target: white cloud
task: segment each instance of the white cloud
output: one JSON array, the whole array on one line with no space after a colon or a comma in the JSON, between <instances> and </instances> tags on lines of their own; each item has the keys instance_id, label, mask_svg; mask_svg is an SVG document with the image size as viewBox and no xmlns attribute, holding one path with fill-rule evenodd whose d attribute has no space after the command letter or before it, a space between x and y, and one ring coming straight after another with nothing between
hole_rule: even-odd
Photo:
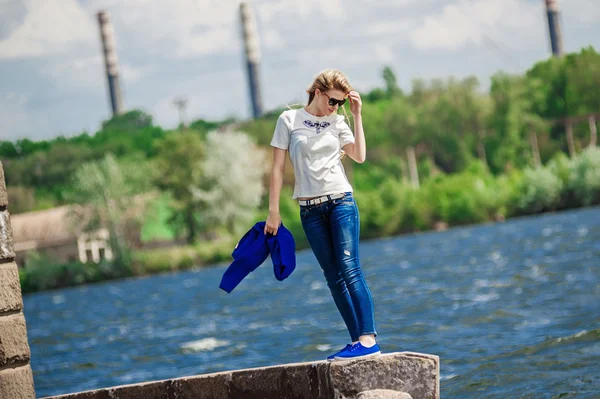
<instances>
[{"instance_id":1,"label":"white cloud","mask_svg":"<svg viewBox=\"0 0 600 399\"><path fill-rule=\"evenodd\" d=\"M317 0L306 0L302 1L289 2L279 1L267 1L259 3L253 7L256 14L260 14L260 18L264 23L280 25L281 18L289 18L293 16L296 21L317 15L324 15L325 9L330 7L324 3L328 3ZM339 0L333 0L334 3L339 4ZM334 10L334 14L341 12L339 10Z\"/></svg>"},{"instance_id":2,"label":"white cloud","mask_svg":"<svg viewBox=\"0 0 600 399\"><path fill-rule=\"evenodd\" d=\"M265 48L271 50L277 50L282 49L286 46L286 41L282 37L279 32L272 28L268 28L263 31L261 45Z\"/></svg>"},{"instance_id":3,"label":"white cloud","mask_svg":"<svg viewBox=\"0 0 600 399\"><path fill-rule=\"evenodd\" d=\"M137 82L151 73L153 68L151 66L145 67L138 67L128 64L121 64L119 67L119 72L126 83L132 84Z\"/></svg>"},{"instance_id":4,"label":"white cloud","mask_svg":"<svg viewBox=\"0 0 600 399\"><path fill-rule=\"evenodd\" d=\"M388 63L392 61L394 57L394 54L390 48L390 47L382 44L379 44L375 45L374 49L377 59L380 63Z\"/></svg>"},{"instance_id":5,"label":"white cloud","mask_svg":"<svg viewBox=\"0 0 600 399\"><path fill-rule=\"evenodd\" d=\"M4 93L0 96L0 120L2 123L0 126L0 140L13 137L16 131L20 131L23 126L27 121L26 114L24 110L26 99L24 95L12 92Z\"/></svg>"},{"instance_id":6,"label":"white cloud","mask_svg":"<svg viewBox=\"0 0 600 399\"><path fill-rule=\"evenodd\" d=\"M369 36L377 38L386 37L390 37L396 35L401 35L406 33L417 27L414 20L410 19L403 19L405 20L387 21L382 21L370 24L365 27L365 34Z\"/></svg>"},{"instance_id":7,"label":"white cloud","mask_svg":"<svg viewBox=\"0 0 600 399\"><path fill-rule=\"evenodd\" d=\"M539 40L542 32L541 27L543 23L542 13L543 9L539 4L535 4L521 0L507 0L503 1L491 0L459 0L459 2L445 6L440 14L425 17L423 24L411 35L412 44L419 50L440 49L453 50L470 45L483 45L487 41L509 42L513 46L524 48L532 43L532 38Z\"/></svg>"},{"instance_id":8,"label":"white cloud","mask_svg":"<svg viewBox=\"0 0 600 399\"><path fill-rule=\"evenodd\" d=\"M58 83L64 88L73 89L71 88L82 89L98 89L103 87L104 83L104 67L102 58L100 54L93 56L84 56L73 58L62 58L46 65L41 71L42 74L51 78Z\"/></svg>"},{"instance_id":9,"label":"white cloud","mask_svg":"<svg viewBox=\"0 0 600 399\"><path fill-rule=\"evenodd\" d=\"M106 85L106 81L104 61L101 55L92 56L61 60L49 65L41 71L45 75L50 77L64 88L70 89L95 91L104 89ZM122 80L128 84L133 84L139 81L144 77L150 74L152 70L152 66L139 67L126 63L119 63L119 72Z\"/></svg>"},{"instance_id":10,"label":"white cloud","mask_svg":"<svg viewBox=\"0 0 600 399\"><path fill-rule=\"evenodd\" d=\"M313 3L316 3L316 6L320 6L323 13L328 16L332 19L344 20L347 14L346 12L347 2L343 2L340 0L331 0L327 1L317 0ZM350 29L351 21L347 21Z\"/></svg>"},{"instance_id":11,"label":"white cloud","mask_svg":"<svg viewBox=\"0 0 600 399\"><path fill-rule=\"evenodd\" d=\"M597 24L600 20L600 7L597 0L570 0L566 1L558 2L559 7L559 11L564 17L573 19L583 23L593 23Z\"/></svg>"},{"instance_id":12,"label":"white cloud","mask_svg":"<svg viewBox=\"0 0 600 399\"><path fill-rule=\"evenodd\" d=\"M167 2L161 1L131 0L121 3L110 0L94 2L96 8L104 8L112 14L115 25L119 24L121 30L132 33L138 46L147 50L159 52L166 57L186 58L218 54L229 54L241 51L242 46L239 7L239 0L206 0L202 2L195 0L174 0ZM271 26L289 25L286 21L307 18L318 15L334 19L343 19L345 15L345 5L339 0L331 0L324 2L317 0L307 0L298 2L269 1L250 6L256 19L264 25L268 36L262 39L269 48L280 48L283 43ZM164 52L165 46L156 46L157 43L169 43L168 50ZM121 42L117 36L117 43Z\"/></svg>"},{"instance_id":13,"label":"white cloud","mask_svg":"<svg viewBox=\"0 0 600 399\"><path fill-rule=\"evenodd\" d=\"M26 95L13 92L7 92L0 95L0 140L15 140L23 138L42 138L36 136L43 130L39 129L49 122L40 115L36 118L32 118L30 113L26 112L29 99Z\"/></svg>"},{"instance_id":14,"label":"white cloud","mask_svg":"<svg viewBox=\"0 0 600 399\"><path fill-rule=\"evenodd\" d=\"M115 27L117 47L126 40L140 50L165 57L179 57L184 58L230 52L239 49L239 29L237 22L239 18L238 1L230 0L178 0L164 1L130 0L123 2L112 0L98 0L87 6L92 11L104 10L109 13ZM122 40L121 35L126 39Z\"/></svg>"},{"instance_id":15,"label":"white cloud","mask_svg":"<svg viewBox=\"0 0 600 399\"><path fill-rule=\"evenodd\" d=\"M179 79L166 89L160 98L152 100L153 104L148 107L156 122L162 126L173 127L178 125L179 121L178 111L173 102L176 98L183 98L187 100L185 114L186 124L198 118L213 119L236 115L240 105L246 106L248 100L243 96L246 90L240 90L233 92L222 89L226 87L243 87L245 83L245 77L242 71L221 70L216 72L204 74L186 79Z\"/></svg>"},{"instance_id":16,"label":"white cloud","mask_svg":"<svg viewBox=\"0 0 600 399\"><path fill-rule=\"evenodd\" d=\"M37 57L65 52L75 44L90 44L96 39L94 28L91 18L82 10L76 0L26 0L27 14L23 23L0 42L0 58L10 59L28 57Z\"/></svg>"}]
</instances>

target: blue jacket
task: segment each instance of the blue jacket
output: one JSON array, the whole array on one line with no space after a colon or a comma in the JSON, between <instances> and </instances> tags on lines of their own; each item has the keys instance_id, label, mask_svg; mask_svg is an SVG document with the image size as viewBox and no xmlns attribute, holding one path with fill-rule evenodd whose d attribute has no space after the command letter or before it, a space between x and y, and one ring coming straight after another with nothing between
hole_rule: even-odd
<instances>
[{"instance_id":1,"label":"blue jacket","mask_svg":"<svg viewBox=\"0 0 600 399\"><path fill-rule=\"evenodd\" d=\"M289 230L285 228L282 223L279 229L277 235L268 234L264 235L265 222L258 222L246 233L238 243L232 254L234 260L225 272L220 283L220 288L229 293L250 273L257 269L266 259L270 253L273 264L274 274L277 280L281 281L287 278L294 270L296 265L295 248L295 242L293 236Z\"/></svg>"}]
</instances>

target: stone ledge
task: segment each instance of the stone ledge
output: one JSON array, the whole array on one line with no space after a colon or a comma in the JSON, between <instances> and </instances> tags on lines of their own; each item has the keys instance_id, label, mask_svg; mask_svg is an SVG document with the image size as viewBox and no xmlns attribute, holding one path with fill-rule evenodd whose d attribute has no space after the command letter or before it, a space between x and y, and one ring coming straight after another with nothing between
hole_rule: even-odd
<instances>
[{"instance_id":1,"label":"stone ledge","mask_svg":"<svg viewBox=\"0 0 600 399\"><path fill-rule=\"evenodd\" d=\"M10 222L10 214L7 210L0 212L0 260L11 259L15 257L13 250L13 237L12 230Z\"/></svg>"},{"instance_id":2,"label":"stone ledge","mask_svg":"<svg viewBox=\"0 0 600 399\"><path fill-rule=\"evenodd\" d=\"M6 312L21 310L23 306L22 301L22 296L18 270L17 264L13 262L8 264L0 265L0 314Z\"/></svg>"},{"instance_id":3,"label":"stone ledge","mask_svg":"<svg viewBox=\"0 0 600 399\"><path fill-rule=\"evenodd\" d=\"M18 363L27 363L30 359L30 349L27 340L27 333L25 319L23 313L20 312L17 314L5 316L0 316L0 366Z\"/></svg>"},{"instance_id":4,"label":"stone ledge","mask_svg":"<svg viewBox=\"0 0 600 399\"><path fill-rule=\"evenodd\" d=\"M13 399L35 399L34 382L31 368L28 364L27 366L12 369L8 369L0 371L0 398Z\"/></svg>"},{"instance_id":5,"label":"stone ledge","mask_svg":"<svg viewBox=\"0 0 600 399\"><path fill-rule=\"evenodd\" d=\"M378 389L376 390L371 390L362 392L357 395L355 399L412 399L411 395L407 393L384 389Z\"/></svg>"},{"instance_id":6,"label":"stone ledge","mask_svg":"<svg viewBox=\"0 0 600 399\"><path fill-rule=\"evenodd\" d=\"M115 387L51 397L45 399L176 399L331 399L386 398L439 399L439 357L431 355L407 352L401 352L382 355L374 358L331 363L324 361L290 364L259 368L232 371Z\"/></svg>"}]
</instances>

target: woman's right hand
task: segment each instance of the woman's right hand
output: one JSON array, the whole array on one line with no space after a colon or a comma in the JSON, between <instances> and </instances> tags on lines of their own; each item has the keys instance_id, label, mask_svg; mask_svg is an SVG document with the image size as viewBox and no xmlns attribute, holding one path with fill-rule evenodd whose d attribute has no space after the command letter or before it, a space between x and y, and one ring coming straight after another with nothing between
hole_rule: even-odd
<instances>
[{"instance_id":1,"label":"woman's right hand","mask_svg":"<svg viewBox=\"0 0 600 399\"><path fill-rule=\"evenodd\" d=\"M265 226L264 232L265 236L268 232L269 233L273 235L277 235L277 233L282 221L279 212L273 211L269 211L268 217Z\"/></svg>"}]
</instances>

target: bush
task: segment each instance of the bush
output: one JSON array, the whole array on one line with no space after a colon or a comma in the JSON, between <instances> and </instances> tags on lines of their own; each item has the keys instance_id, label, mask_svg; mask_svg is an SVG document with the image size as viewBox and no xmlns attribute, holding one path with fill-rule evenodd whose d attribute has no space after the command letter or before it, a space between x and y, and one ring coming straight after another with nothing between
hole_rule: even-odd
<instances>
[{"instance_id":1,"label":"bush","mask_svg":"<svg viewBox=\"0 0 600 399\"><path fill-rule=\"evenodd\" d=\"M522 180L518 190L520 195L517 201L517 206L519 211L524 214L529 214L556 210L560 202L562 193L564 186L563 181L548 168L543 167L535 169L528 168L524 171Z\"/></svg>"},{"instance_id":2,"label":"bush","mask_svg":"<svg viewBox=\"0 0 600 399\"><path fill-rule=\"evenodd\" d=\"M600 204L600 149L589 147L572 160L569 165L569 176L568 189L573 193L578 204L586 206L596 204Z\"/></svg>"},{"instance_id":3,"label":"bush","mask_svg":"<svg viewBox=\"0 0 600 399\"><path fill-rule=\"evenodd\" d=\"M546 168L554 175L559 178L563 186L559 201L556 205L556 209L566 209L579 206L578 202L573 191L570 187L571 161L567 155L561 152L557 154L547 163Z\"/></svg>"},{"instance_id":4,"label":"bush","mask_svg":"<svg viewBox=\"0 0 600 399\"><path fill-rule=\"evenodd\" d=\"M136 251L133 255L134 268L138 275L152 274L179 270L191 267L194 265L196 258L196 249L190 244L185 246L179 246L175 247Z\"/></svg>"},{"instance_id":5,"label":"bush","mask_svg":"<svg viewBox=\"0 0 600 399\"><path fill-rule=\"evenodd\" d=\"M508 188L488 173L485 167L476 161L471 163L463 172L451 175L440 175L426 182L424 189L428 191L428 198L432 206L434 221L443 221L453 225L482 222L494 219L499 214L504 213L509 194Z\"/></svg>"},{"instance_id":6,"label":"bush","mask_svg":"<svg viewBox=\"0 0 600 399\"><path fill-rule=\"evenodd\" d=\"M225 261L231 259L231 254L235 246L235 241L227 239L225 240L200 242L193 245L178 246L169 248L164 248L138 251L134 253L133 258L137 275L142 275L183 270L198 266L213 264Z\"/></svg>"},{"instance_id":7,"label":"bush","mask_svg":"<svg viewBox=\"0 0 600 399\"><path fill-rule=\"evenodd\" d=\"M405 187L400 181L392 178L387 178L376 190L367 192L357 191L355 194L356 200L359 207L361 222L361 235L366 238L392 235L398 233L403 222L407 210L406 203L409 188Z\"/></svg>"},{"instance_id":8,"label":"bush","mask_svg":"<svg viewBox=\"0 0 600 399\"><path fill-rule=\"evenodd\" d=\"M231 254L235 247L237 241L231 240L221 240L219 241L196 244L198 265L208 265L222 262L232 260Z\"/></svg>"},{"instance_id":9,"label":"bush","mask_svg":"<svg viewBox=\"0 0 600 399\"><path fill-rule=\"evenodd\" d=\"M375 160L362 164L355 164L353 160L348 170L352 172L352 186L358 191L371 191L375 190L379 187L386 181L390 179L395 180L401 180L404 173L404 165L401 157L389 156L380 160Z\"/></svg>"},{"instance_id":10,"label":"bush","mask_svg":"<svg viewBox=\"0 0 600 399\"><path fill-rule=\"evenodd\" d=\"M416 189L409 187L407 192L406 203L406 211L404 219L400 227L400 232L421 231L431 229L435 221L434 218L434 212L432 202L430 199L430 191L425 188Z\"/></svg>"},{"instance_id":11,"label":"bush","mask_svg":"<svg viewBox=\"0 0 600 399\"><path fill-rule=\"evenodd\" d=\"M130 276L132 274L126 269L120 268L108 262L104 262L97 264L73 262L62 264L44 255L37 253L29 253L27 260L27 266L19 271L22 290L25 293L51 289L61 288L83 284Z\"/></svg>"}]
</instances>

